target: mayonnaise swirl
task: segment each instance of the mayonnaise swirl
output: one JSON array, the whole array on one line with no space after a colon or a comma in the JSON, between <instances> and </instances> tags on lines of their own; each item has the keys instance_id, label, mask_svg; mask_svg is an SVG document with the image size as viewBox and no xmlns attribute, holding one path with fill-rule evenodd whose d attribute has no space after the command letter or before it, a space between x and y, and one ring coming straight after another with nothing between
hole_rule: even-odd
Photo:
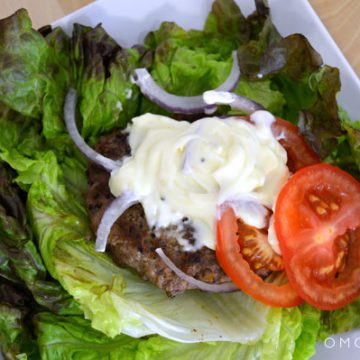
<instances>
[{"instance_id":1,"label":"mayonnaise swirl","mask_svg":"<svg viewBox=\"0 0 360 360\"><path fill-rule=\"evenodd\" d=\"M113 196L118 196L125 191L132 191L142 203L149 226L159 229L174 224L180 226L184 217L189 218L195 231L196 244L192 245L182 238L177 239L187 250L194 250L203 246L215 249L215 228L219 206L224 203L230 204L238 215L247 223L260 228L266 225L267 208L272 208L279 190L289 175L286 152L272 134L271 127L274 117L266 111L257 111L251 117L252 123L233 117L222 119L215 117L204 118L191 123L183 121L176 121L167 117L150 114L146 114L133 119L132 125L128 127L131 156L127 157L120 168L112 172L109 184Z\"/></svg>"}]
</instances>

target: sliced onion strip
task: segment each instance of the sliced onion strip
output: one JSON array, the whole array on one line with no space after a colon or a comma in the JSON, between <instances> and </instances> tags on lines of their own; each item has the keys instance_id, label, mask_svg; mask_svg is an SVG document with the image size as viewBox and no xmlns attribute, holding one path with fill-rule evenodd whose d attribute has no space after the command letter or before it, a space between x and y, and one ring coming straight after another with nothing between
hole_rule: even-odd
<instances>
[{"instance_id":1,"label":"sliced onion strip","mask_svg":"<svg viewBox=\"0 0 360 360\"><path fill-rule=\"evenodd\" d=\"M155 251L166 265L181 279L186 281L190 284L201 290L209 292L228 292L239 291L239 289L234 283L230 282L225 283L221 284L210 284L196 279L188 275L181 270L169 259L161 248L157 248Z\"/></svg>"},{"instance_id":2,"label":"sliced onion strip","mask_svg":"<svg viewBox=\"0 0 360 360\"><path fill-rule=\"evenodd\" d=\"M67 94L65 99L64 110L64 116L67 130L71 138L75 144L84 155L90 160L101 166L110 172L115 169L119 168L122 162L119 160L115 161L104 156L98 153L86 144L84 140L81 136L77 128L75 115L77 98L76 89L70 88Z\"/></svg>"},{"instance_id":3,"label":"sliced onion strip","mask_svg":"<svg viewBox=\"0 0 360 360\"><path fill-rule=\"evenodd\" d=\"M208 106L221 105L229 105L232 109L239 110L247 114L251 114L256 111L260 110L264 110L263 106L248 98L243 96L241 96L231 92L214 90L211 90L204 92L203 97L204 101Z\"/></svg>"},{"instance_id":4,"label":"sliced onion strip","mask_svg":"<svg viewBox=\"0 0 360 360\"><path fill-rule=\"evenodd\" d=\"M187 114L195 114L204 112L209 113L216 111L216 106L209 106L205 103L202 95L196 96L178 96L167 92L158 85L153 79L149 72L145 68L135 69L135 77L134 81L140 88L143 94L156 104L174 113ZM223 91L231 91L235 89L240 77L240 71L237 58L237 53L235 50L232 55L233 61L232 68L226 80L218 87L214 90Z\"/></svg>"},{"instance_id":5,"label":"sliced onion strip","mask_svg":"<svg viewBox=\"0 0 360 360\"><path fill-rule=\"evenodd\" d=\"M129 208L139 201L132 193L125 192L121 195L113 200L111 204L108 206L103 215L99 226L97 231L96 242L95 246L97 252L105 252L109 235L112 227L118 218Z\"/></svg>"}]
</instances>

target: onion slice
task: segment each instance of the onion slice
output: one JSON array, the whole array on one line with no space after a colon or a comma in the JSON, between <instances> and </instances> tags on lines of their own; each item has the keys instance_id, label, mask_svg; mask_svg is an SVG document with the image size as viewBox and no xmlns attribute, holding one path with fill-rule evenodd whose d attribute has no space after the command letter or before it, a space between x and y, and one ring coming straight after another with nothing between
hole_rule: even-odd
<instances>
[{"instance_id":1,"label":"onion slice","mask_svg":"<svg viewBox=\"0 0 360 360\"><path fill-rule=\"evenodd\" d=\"M209 106L205 103L202 95L196 96L178 96L167 92L158 85L153 79L148 71L144 68L135 69L135 76L134 81L140 88L143 94L156 104L174 113L187 114L198 114L203 112L210 113L216 111L216 106ZM240 71L236 51L232 52L233 63L232 68L226 80L218 87L214 90L223 91L231 91L235 89L240 77Z\"/></svg>"},{"instance_id":2,"label":"onion slice","mask_svg":"<svg viewBox=\"0 0 360 360\"><path fill-rule=\"evenodd\" d=\"M243 96L240 96L236 94L231 92L214 90L211 90L204 92L203 97L204 101L208 106L221 105L229 105L233 109L240 110L246 114L251 114L256 111L260 110L264 110L263 106L248 98Z\"/></svg>"},{"instance_id":3,"label":"onion slice","mask_svg":"<svg viewBox=\"0 0 360 360\"><path fill-rule=\"evenodd\" d=\"M111 229L113 225L120 216L129 208L139 201L138 200L133 193L126 192L121 195L113 200L111 204L108 206L103 215L97 231L96 242L95 247L97 252L104 252L106 249L107 242Z\"/></svg>"},{"instance_id":4,"label":"onion slice","mask_svg":"<svg viewBox=\"0 0 360 360\"><path fill-rule=\"evenodd\" d=\"M84 140L81 136L77 128L75 115L77 98L76 89L70 88L67 94L65 99L64 110L64 116L67 130L71 138L75 144L79 149L87 158L106 169L106 170L110 172L120 167L122 163L120 160L116 161L108 158L98 153L86 144Z\"/></svg>"},{"instance_id":5,"label":"onion slice","mask_svg":"<svg viewBox=\"0 0 360 360\"><path fill-rule=\"evenodd\" d=\"M166 265L180 278L186 281L190 284L201 290L209 292L231 292L240 290L234 283L230 282L225 283L221 284L210 284L196 279L188 275L181 270L169 259L161 248L157 248L155 251Z\"/></svg>"}]
</instances>

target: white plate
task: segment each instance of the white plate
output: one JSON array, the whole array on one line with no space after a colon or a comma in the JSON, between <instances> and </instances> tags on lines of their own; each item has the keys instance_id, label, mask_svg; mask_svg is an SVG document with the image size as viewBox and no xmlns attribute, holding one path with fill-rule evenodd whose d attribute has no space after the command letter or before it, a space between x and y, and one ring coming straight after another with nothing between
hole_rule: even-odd
<instances>
[{"instance_id":1,"label":"white plate","mask_svg":"<svg viewBox=\"0 0 360 360\"><path fill-rule=\"evenodd\" d=\"M163 20L174 21L186 29L195 28L201 28L207 15L211 8L212 0L183 0L179 1L171 0L99 0L55 22L54 25L60 25L70 33L74 22L92 26L102 23L109 34L123 46L127 47L141 42L146 34L151 30L157 29ZM286 7L283 0L269 0L273 21L283 36L297 32L303 33L309 39L311 43L323 57L325 63L339 68L341 73L342 88L339 98L339 102L349 113L353 120L360 119L360 81L329 34L320 20L306 0L287 0ZM312 359L317 360L332 360L339 359L356 360L360 358L360 330L327 339L326 344L319 344L317 348L318 354ZM254 10L254 0L236 0L245 15Z\"/></svg>"}]
</instances>

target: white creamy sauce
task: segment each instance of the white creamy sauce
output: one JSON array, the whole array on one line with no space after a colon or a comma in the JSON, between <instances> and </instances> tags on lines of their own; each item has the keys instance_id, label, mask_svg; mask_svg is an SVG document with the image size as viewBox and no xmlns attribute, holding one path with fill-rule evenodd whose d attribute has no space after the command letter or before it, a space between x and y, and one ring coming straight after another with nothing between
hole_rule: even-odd
<instances>
[{"instance_id":1,"label":"white creamy sauce","mask_svg":"<svg viewBox=\"0 0 360 360\"><path fill-rule=\"evenodd\" d=\"M276 235L274 224L274 217L273 214L270 218L268 232L268 241L270 245L275 252L280 255L282 255L279 245L279 242Z\"/></svg>"},{"instance_id":2,"label":"white creamy sauce","mask_svg":"<svg viewBox=\"0 0 360 360\"><path fill-rule=\"evenodd\" d=\"M215 250L216 221L220 205L226 203L233 207L236 214L249 224L260 228L266 226L267 209L272 209L279 190L289 176L286 150L275 140L270 127L275 118L267 111L257 111L251 117L252 123L233 117L222 119L214 117L203 118L192 123L176 121L164 116L146 114L133 119L132 125L128 127L131 154L120 168L112 172L109 184L113 196L118 196L125 191L132 191L143 205L149 226L157 229L174 224L180 226L185 217L190 219L195 232L196 243L192 246L186 239L177 239L189 251L205 246Z\"/></svg>"}]
</instances>

